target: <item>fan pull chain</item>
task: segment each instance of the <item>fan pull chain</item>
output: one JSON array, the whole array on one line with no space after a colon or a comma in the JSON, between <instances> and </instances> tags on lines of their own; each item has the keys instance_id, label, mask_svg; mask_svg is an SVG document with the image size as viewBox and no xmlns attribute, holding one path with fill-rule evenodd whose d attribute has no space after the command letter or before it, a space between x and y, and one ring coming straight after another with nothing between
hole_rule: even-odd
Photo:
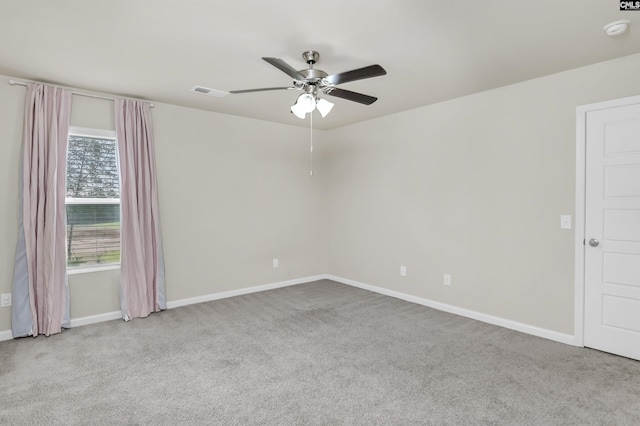
<instances>
[{"instance_id":1,"label":"fan pull chain","mask_svg":"<svg viewBox=\"0 0 640 426\"><path fill-rule=\"evenodd\" d=\"M309 114L310 116L310 176L313 176L313 111Z\"/></svg>"}]
</instances>

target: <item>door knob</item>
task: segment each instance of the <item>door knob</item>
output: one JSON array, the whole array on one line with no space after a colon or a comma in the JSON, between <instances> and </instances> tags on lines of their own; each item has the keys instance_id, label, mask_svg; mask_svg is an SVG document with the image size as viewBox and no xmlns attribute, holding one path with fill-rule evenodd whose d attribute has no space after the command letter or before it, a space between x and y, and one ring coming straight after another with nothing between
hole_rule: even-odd
<instances>
[{"instance_id":1,"label":"door knob","mask_svg":"<svg viewBox=\"0 0 640 426\"><path fill-rule=\"evenodd\" d=\"M593 238L589 240L589 245L592 247L597 247L599 245L599 241L597 239Z\"/></svg>"}]
</instances>

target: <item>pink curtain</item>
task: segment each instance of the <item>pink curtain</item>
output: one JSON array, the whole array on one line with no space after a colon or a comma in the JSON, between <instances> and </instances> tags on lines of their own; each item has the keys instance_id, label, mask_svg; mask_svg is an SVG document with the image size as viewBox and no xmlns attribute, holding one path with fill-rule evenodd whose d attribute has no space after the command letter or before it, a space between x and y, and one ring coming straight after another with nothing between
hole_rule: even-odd
<instances>
[{"instance_id":1,"label":"pink curtain","mask_svg":"<svg viewBox=\"0 0 640 426\"><path fill-rule=\"evenodd\" d=\"M127 320L139 317L145 317L154 312L166 309L165 293L164 262L159 219L158 196L155 162L154 145L150 107L148 103L134 100L116 99L115 104L116 131L120 164L121 184L120 188L121 212L121 306L123 318Z\"/></svg>"},{"instance_id":2,"label":"pink curtain","mask_svg":"<svg viewBox=\"0 0 640 426\"><path fill-rule=\"evenodd\" d=\"M21 232L16 258L16 269L14 275L14 312L12 313L14 336L43 334L48 336L60 332L63 327L68 327L69 313L65 242L66 220L65 196L67 143L71 103L71 91L40 84L28 83L26 96L22 174L22 193Z\"/></svg>"}]
</instances>

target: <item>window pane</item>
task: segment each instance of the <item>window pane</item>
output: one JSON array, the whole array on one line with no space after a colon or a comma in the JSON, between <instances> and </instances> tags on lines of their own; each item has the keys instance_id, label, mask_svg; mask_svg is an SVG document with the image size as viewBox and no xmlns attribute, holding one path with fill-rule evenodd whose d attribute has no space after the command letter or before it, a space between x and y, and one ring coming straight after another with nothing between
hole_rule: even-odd
<instances>
[{"instance_id":1,"label":"window pane","mask_svg":"<svg viewBox=\"0 0 640 426\"><path fill-rule=\"evenodd\" d=\"M115 138L90 136L69 134L67 160L67 185L66 189L67 205L67 267L82 267L120 263L119 173Z\"/></svg>"},{"instance_id":2,"label":"window pane","mask_svg":"<svg viewBox=\"0 0 640 426\"><path fill-rule=\"evenodd\" d=\"M119 204L67 204L67 252L68 266L92 266L120 262L120 229Z\"/></svg>"},{"instance_id":3,"label":"window pane","mask_svg":"<svg viewBox=\"0 0 640 426\"><path fill-rule=\"evenodd\" d=\"M70 135L69 139L67 159L67 187L66 196L70 198L119 198L119 176L116 155L116 141L112 139L107 139L74 135Z\"/></svg>"}]
</instances>

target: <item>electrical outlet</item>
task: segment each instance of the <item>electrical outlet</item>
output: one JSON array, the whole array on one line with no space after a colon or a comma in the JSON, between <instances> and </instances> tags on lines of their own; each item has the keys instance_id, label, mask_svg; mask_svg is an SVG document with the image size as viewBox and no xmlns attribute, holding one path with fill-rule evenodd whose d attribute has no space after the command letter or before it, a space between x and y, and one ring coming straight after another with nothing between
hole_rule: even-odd
<instances>
[{"instance_id":1,"label":"electrical outlet","mask_svg":"<svg viewBox=\"0 0 640 426\"><path fill-rule=\"evenodd\" d=\"M11 293L4 293L0 295L0 307L10 307L12 298Z\"/></svg>"},{"instance_id":2,"label":"electrical outlet","mask_svg":"<svg viewBox=\"0 0 640 426\"><path fill-rule=\"evenodd\" d=\"M406 266L400 266L400 275L402 276L406 276L407 274L407 270Z\"/></svg>"},{"instance_id":3,"label":"electrical outlet","mask_svg":"<svg viewBox=\"0 0 640 426\"><path fill-rule=\"evenodd\" d=\"M449 274L444 274L443 283L445 285L450 286L451 284L451 275Z\"/></svg>"},{"instance_id":4,"label":"electrical outlet","mask_svg":"<svg viewBox=\"0 0 640 426\"><path fill-rule=\"evenodd\" d=\"M279 262L278 258L274 258L273 261L273 268L278 268L279 266Z\"/></svg>"}]
</instances>

